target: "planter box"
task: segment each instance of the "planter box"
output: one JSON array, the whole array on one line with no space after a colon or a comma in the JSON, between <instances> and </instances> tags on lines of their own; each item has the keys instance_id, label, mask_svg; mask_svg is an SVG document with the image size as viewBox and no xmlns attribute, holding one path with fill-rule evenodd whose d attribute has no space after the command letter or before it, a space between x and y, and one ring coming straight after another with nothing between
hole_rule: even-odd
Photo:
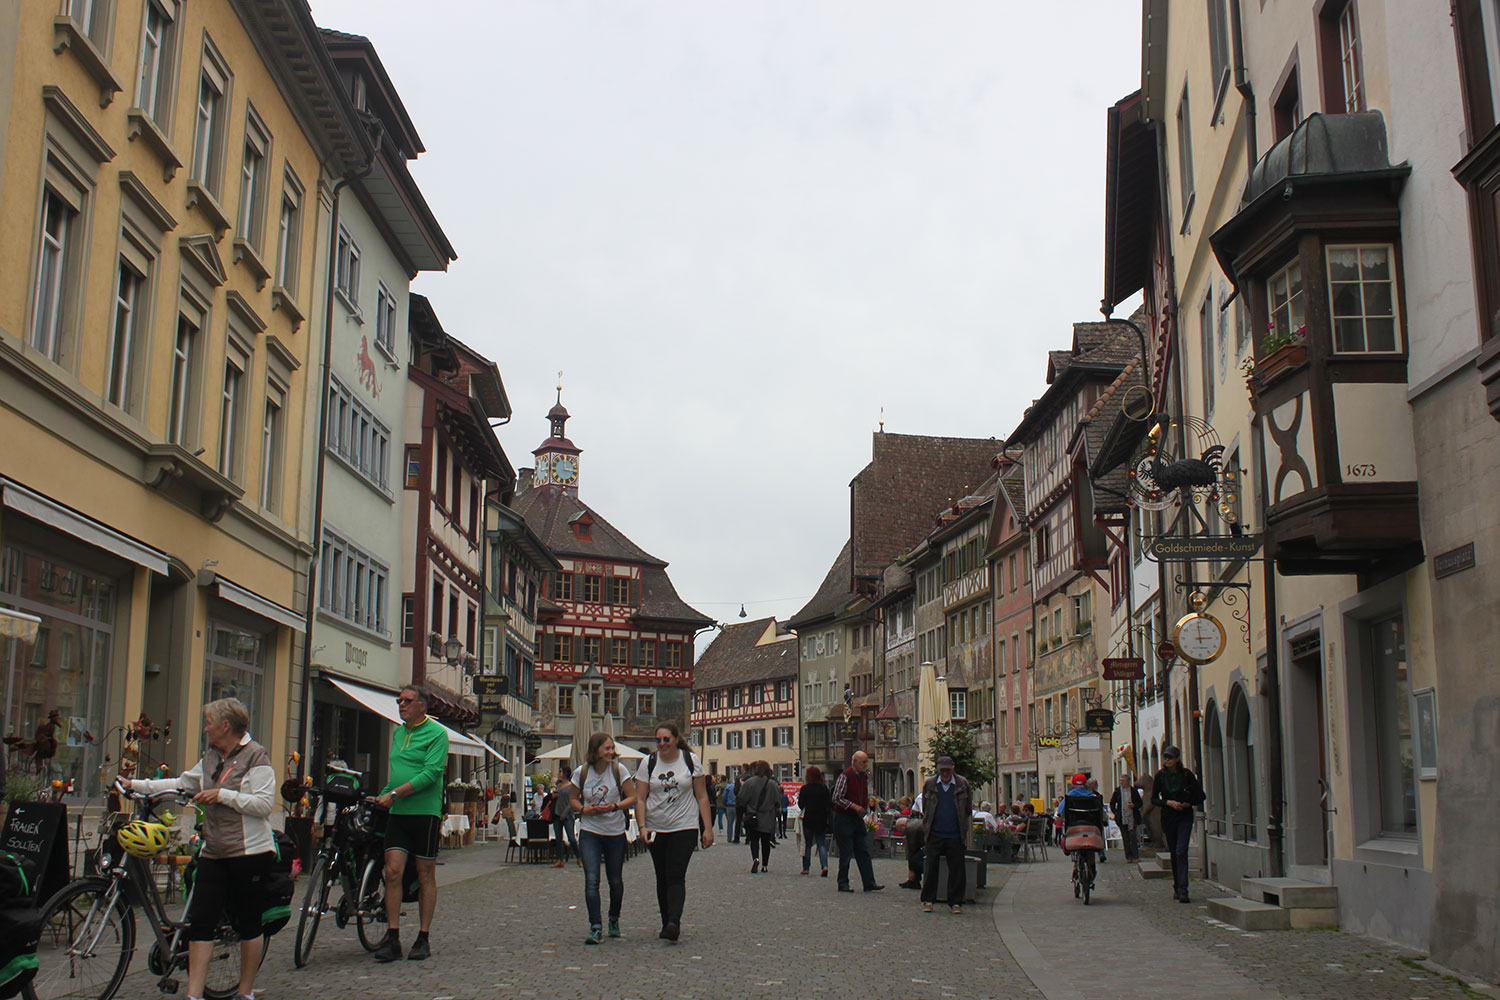
<instances>
[{"instance_id":1,"label":"planter box","mask_svg":"<svg viewBox=\"0 0 1500 1000\"><path fill-rule=\"evenodd\" d=\"M1305 344L1291 344L1279 348L1266 356L1256 365L1256 379L1261 386L1265 386L1305 364L1307 360L1307 348Z\"/></svg>"}]
</instances>

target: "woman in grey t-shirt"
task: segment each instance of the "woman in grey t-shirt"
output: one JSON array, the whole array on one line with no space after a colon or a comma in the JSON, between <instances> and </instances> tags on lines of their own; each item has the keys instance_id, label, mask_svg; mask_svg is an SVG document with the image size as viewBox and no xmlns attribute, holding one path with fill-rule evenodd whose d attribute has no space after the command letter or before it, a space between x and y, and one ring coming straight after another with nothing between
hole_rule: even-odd
<instances>
[{"instance_id":1,"label":"woman in grey t-shirt","mask_svg":"<svg viewBox=\"0 0 1500 1000\"><path fill-rule=\"evenodd\" d=\"M584 767L574 774L570 792L573 809L579 817L579 850L585 874L585 899L590 922L586 944L600 944L603 934L599 885L602 859L610 889L608 936L621 937L619 919L623 897L623 871L629 810L635 804L635 782L626 768L619 764L613 739L608 733L597 733L590 737Z\"/></svg>"}]
</instances>

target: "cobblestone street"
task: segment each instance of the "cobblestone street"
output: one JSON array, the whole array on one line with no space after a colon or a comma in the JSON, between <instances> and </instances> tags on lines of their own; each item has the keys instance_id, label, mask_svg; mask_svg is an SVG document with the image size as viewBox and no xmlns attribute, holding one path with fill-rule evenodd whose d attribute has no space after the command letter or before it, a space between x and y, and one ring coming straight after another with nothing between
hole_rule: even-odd
<instances>
[{"instance_id":1,"label":"cobblestone street","mask_svg":"<svg viewBox=\"0 0 1500 1000\"><path fill-rule=\"evenodd\" d=\"M291 967L291 927L276 939L257 988L263 1000L303 997L375 997L461 1000L518 996L548 998L751 998L830 997L893 998L1082 998L1193 995L1222 1000L1329 997L1345 1000L1462 1000L1484 995L1421 965L1412 954L1363 937L1327 931L1248 933L1210 919L1202 903L1219 892L1195 881L1191 907L1173 903L1168 882L1145 882L1123 863L1104 864L1092 906L1084 907L1068 891L1068 864L1055 850L1047 863L990 867L990 887L960 915L920 913L917 893L896 886L906 873L903 861L876 859L884 892L837 894L834 878L802 877L794 844L779 846L769 874L751 876L745 847L721 843L693 859L682 939L676 945L658 940L652 865L645 854L626 863L625 938L586 947L581 870L538 865L493 867L503 854L494 845L445 854L431 961L378 966L359 946L353 932L325 924L308 968ZM150 976L135 974L120 996L147 999L156 994ZM402 939L408 946L415 930L414 907Z\"/></svg>"}]
</instances>

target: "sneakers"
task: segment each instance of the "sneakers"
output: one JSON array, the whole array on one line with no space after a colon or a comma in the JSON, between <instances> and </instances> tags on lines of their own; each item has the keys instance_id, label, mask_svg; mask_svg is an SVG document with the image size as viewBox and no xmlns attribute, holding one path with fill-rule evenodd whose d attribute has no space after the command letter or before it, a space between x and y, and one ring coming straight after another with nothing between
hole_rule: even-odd
<instances>
[{"instance_id":1,"label":"sneakers","mask_svg":"<svg viewBox=\"0 0 1500 1000\"><path fill-rule=\"evenodd\" d=\"M934 912L934 905L930 902L924 902L922 905L922 912L926 913L930 913Z\"/></svg>"},{"instance_id":2,"label":"sneakers","mask_svg":"<svg viewBox=\"0 0 1500 1000\"><path fill-rule=\"evenodd\" d=\"M603 937L601 928L596 926L591 928L585 939L585 945L599 945L602 941Z\"/></svg>"},{"instance_id":3,"label":"sneakers","mask_svg":"<svg viewBox=\"0 0 1500 1000\"><path fill-rule=\"evenodd\" d=\"M398 934L388 932L385 938L372 954L376 961L384 963L398 960L403 956Z\"/></svg>"},{"instance_id":4,"label":"sneakers","mask_svg":"<svg viewBox=\"0 0 1500 1000\"><path fill-rule=\"evenodd\" d=\"M950 906L950 911L954 914L962 914L962 909L961 905L955 904Z\"/></svg>"},{"instance_id":5,"label":"sneakers","mask_svg":"<svg viewBox=\"0 0 1500 1000\"><path fill-rule=\"evenodd\" d=\"M680 925L675 922L670 922L665 925L660 933L659 937L666 940L677 941L680 935Z\"/></svg>"},{"instance_id":6,"label":"sneakers","mask_svg":"<svg viewBox=\"0 0 1500 1000\"><path fill-rule=\"evenodd\" d=\"M419 934L407 956L407 960L414 961L420 961L429 958L431 953L429 941L426 934Z\"/></svg>"},{"instance_id":7,"label":"sneakers","mask_svg":"<svg viewBox=\"0 0 1500 1000\"><path fill-rule=\"evenodd\" d=\"M618 938L622 936L619 924L618 918L611 917L608 922L608 936L614 938Z\"/></svg>"}]
</instances>

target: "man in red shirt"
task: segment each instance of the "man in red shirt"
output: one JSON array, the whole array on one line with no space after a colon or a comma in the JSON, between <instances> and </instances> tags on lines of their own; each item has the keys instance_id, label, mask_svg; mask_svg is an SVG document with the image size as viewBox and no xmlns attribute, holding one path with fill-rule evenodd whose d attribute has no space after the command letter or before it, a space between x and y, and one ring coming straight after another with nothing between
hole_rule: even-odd
<instances>
[{"instance_id":1,"label":"man in red shirt","mask_svg":"<svg viewBox=\"0 0 1500 1000\"><path fill-rule=\"evenodd\" d=\"M864 819L869 809L868 776L868 755L862 751L855 751L848 765L838 776L832 792L833 818L833 830L839 853L838 892L853 892L849 882L849 867L852 859L858 863L864 892L882 890L884 886L875 882L868 844L868 834Z\"/></svg>"}]
</instances>

